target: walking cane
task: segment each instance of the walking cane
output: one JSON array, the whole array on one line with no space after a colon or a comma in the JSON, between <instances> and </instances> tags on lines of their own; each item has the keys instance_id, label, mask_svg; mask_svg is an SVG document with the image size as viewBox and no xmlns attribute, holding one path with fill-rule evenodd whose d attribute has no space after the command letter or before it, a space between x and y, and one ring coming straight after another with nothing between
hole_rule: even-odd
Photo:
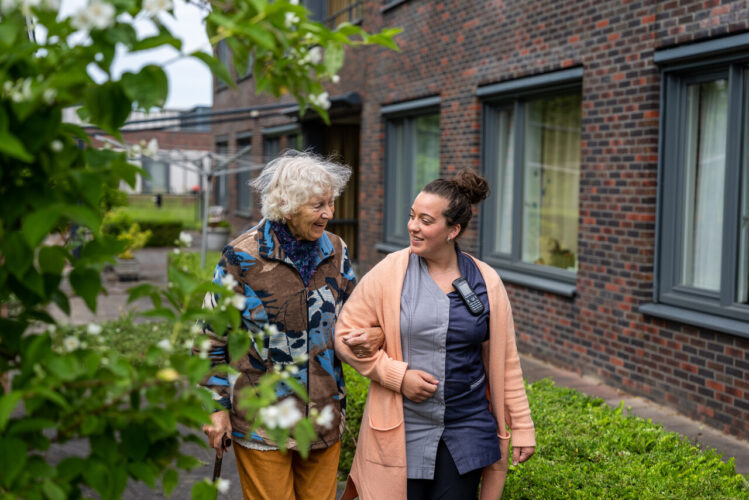
<instances>
[{"instance_id":1,"label":"walking cane","mask_svg":"<svg viewBox=\"0 0 749 500\"><path fill-rule=\"evenodd\" d=\"M231 446L231 438L225 435L222 441L222 454L220 457L217 449L216 456L214 464L214 468L212 478L213 483L221 476L222 458L223 453Z\"/></svg>"}]
</instances>

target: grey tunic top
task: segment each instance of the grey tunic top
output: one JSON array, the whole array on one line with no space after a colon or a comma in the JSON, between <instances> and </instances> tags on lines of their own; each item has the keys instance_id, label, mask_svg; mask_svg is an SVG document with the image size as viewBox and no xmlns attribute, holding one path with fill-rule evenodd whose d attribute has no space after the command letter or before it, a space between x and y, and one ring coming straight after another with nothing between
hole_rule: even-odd
<instances>
[{"instance_id":1,"label":"grey tunic top","mask_svg":"<svg viewBox=\"0 0 749 500\"><path fill-rule=\"evenodd\" d=\"M402 291L400 320L402 352L409 369L419 369L431 374L440 382L433 396L425 401L417 404L403 397L406 440L407 479L433 479L437 448L444 429L445 400L444 395L445 365L445 350L449 320L450 300L430 276L425 262L416 255L411 253Z\"/></svg>"}]
</instances>

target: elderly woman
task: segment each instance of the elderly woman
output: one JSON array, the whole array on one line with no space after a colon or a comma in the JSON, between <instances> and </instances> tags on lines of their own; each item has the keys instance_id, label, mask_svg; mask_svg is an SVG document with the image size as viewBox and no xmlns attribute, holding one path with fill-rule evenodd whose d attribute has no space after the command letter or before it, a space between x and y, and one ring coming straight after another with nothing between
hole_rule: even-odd
<instances>
[{"instance_id":1,"label":"elderly woman","mask_svg":"<svg viewBox=\"0 0 749 500\"><path fill-rule=\"evenodd\" d=\"M488 196L488 182L472 170L464 170L453 179L432 180L413 201L408 225L410 247L389 255L362 279L341 313L336 328L336 347L342 359L372 380L362 421L356 452L344 500L358 495L361 500L396 499L422 500L441 499L475 499L481 481L481 499L498 499L501 495L508 463L509 426L512 431L514 464L525 461L534 453L535 437L517 352L510 304L500 278L490 266L459 250L456 241L470 222L472 206ZM374 326L383 328L386 347L365 358L353 356L348 347L347 334Z\"/></svg>"},{"instance_id":2,"label":"elderly woman","mask_svg":"<svg viewBox=\"0 0 749 500\"><path fill-rule=\"evenodd\" d=\"M345 411L345 390L341 364L334 352L333 330L338 313L354 288L355 279L346 245L340 238L324 230L333 216L335 199L343 190L350 176L349 168L306 153L290 152L270 162L252 184L261 194L263 220L224 248L214 275L214 282L233 285L235 291L246 297L242 318L242 327L253 332L259 331L267 324L279 330L265 346L251 346L248 355L236 360L229 359L225 335L205 329L203 333L211 344L208 350L213 365L231 364L240 375L214 375L204 383L214 391L214 397L226 410L212 413L212 425L203 427L210 444L221 456L228 436L235 443L234 450L245 499L334 499L336 487L336 476ZM294 364L300 369L292 376L307 389L309 401L304 401L283 384L275 391L284 405L292 405L303 415L332 408L332 425L316 426L317 440L311 443L309 457L303 460L293 441L288 443L289 452L283 453L261 428L249 433L250 426L236 399L243 387L256 384L269 368L281 368ZM353 354L368 355L382 343L382 335L371 334L348 337ZM217 298L209 293L205 304L213 308L217 303ZM206 342L202 337L195 345Z\"/></svg>"}]
</instances>

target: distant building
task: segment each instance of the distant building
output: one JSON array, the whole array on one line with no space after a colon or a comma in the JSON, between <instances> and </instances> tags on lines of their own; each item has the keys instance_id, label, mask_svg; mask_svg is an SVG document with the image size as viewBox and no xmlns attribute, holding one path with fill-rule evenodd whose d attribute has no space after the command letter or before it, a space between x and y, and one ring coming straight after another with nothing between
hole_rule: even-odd
<instances>
[{"instance_id":1,"label":"distant building","mask_svg":"<svg viewBox=\"0 0 749 500\"><path fill-rule=\"evenodd\" d=\"M488 176L493 192L461 240L461 246L496 267L511 297L519 350L558 365L597 376L611 384L649 398L734 435L749 439L749 96L749 4L745 1L682 0L677 2L514 0L447 0L327 1L302 2L330 26L349 19L371 31L402 26L399 53L373 47L348 52L339 84L326 86L332 101L330 127L311 112L300 119L293 110L271 110L240 121L213 124L212 132L215 151L234 151L250 143L255 161L267 160L286 148L311 148L323 154L336 154L355 169L352 181L339 202L331 228L349 242L363 272L391 251L408 245L407 216L412 199L428 180L470 166ZM229 178L215 201L227 207L236 220L249 224L261 217L243 179ZM216 85L213 111L262 106L277 101L255 94L251 75L239 76L238 91ZM229 48L220 44L217 54L228 63Z\"/></svg>"}]
</instances>

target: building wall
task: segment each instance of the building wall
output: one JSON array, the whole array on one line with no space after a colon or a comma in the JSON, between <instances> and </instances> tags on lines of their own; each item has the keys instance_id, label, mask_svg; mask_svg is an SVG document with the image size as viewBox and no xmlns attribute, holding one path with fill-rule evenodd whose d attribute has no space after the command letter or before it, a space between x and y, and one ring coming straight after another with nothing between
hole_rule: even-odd
<instances>
[{"instance_id":1,"label":"building wall","mask_svg":"<svg viewBox=\"0 0 749 500\"><path fill-rule=\"evenodd\" d=\"M402 51L397 54L376 47L349 58L341 74L342 82L366 80L356 87L364 99L361 121L360 268L365 272L385 255L375 247L383 238L385 135L381 106L428 96L441 96L440 168L444 175L464 167L481 168L481 102L475 95L479 86L576 67L582 67L582 124L579 202L579 256L575 295L572 299L508 282L520 350L563 367L598 376L606 382L676 408L683 413L732 434L749 439L749 339L643 315L637 307L653 300L661 73L653 60L654 50L749 31L749 3L745 1L579 0L571 3L552 0L439 1L409 0L381 12L379 2L368 2L363 25L369 31L399 26L405 30L397 39ZM464 248L474 252L478 249L478 215L461 241ZM261 102L246 94L247 103Z\"/></svg>"}]
</instances>

